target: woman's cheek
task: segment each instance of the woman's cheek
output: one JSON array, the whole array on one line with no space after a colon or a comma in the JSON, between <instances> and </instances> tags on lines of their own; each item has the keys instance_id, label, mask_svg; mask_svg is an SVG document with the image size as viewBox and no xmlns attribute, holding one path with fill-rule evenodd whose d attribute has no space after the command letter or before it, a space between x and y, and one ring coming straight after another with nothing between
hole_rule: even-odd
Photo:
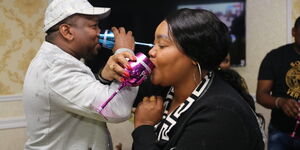
<instances>
[{"instance_id":1,"label":"woman's cheek","mask_svg":"<svg viewBox=\"0 0 300 150\"><path fill-rule=\"evenodd\" d=\"M151 82L156 85L159 84L159 73L156 71L154 71L151 76Z\"/></svg>"}]
</instances>

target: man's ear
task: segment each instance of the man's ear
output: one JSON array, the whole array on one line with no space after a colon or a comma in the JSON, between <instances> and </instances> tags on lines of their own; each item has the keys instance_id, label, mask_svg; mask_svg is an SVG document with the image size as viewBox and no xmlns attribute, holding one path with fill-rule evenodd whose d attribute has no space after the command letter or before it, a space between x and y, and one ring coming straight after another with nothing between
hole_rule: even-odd
<instances>
[{"instance_id":1,"label":"man's ear","mask_svg":"<svg viewBox=\"0 0 300 150\"><path fill-rule=\"evenodd\" d=\"M71 31L71 26L67 24L61 24L59 27L59 31L62 36L63 37L68 40L70 41L74 39L74 35Z\"/></svg>"}]
</instances>

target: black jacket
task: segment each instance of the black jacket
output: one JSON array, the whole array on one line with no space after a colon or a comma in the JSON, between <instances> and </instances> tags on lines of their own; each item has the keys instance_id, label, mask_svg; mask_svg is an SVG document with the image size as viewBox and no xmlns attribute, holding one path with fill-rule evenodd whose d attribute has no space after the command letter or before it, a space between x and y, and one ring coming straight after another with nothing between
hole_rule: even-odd
<instances>
[{"instance_id":1,"label":"black jacket","mask_svg":"<svg viewBox=\"0 0 300 150\"><path fill-rule=\"evenodd\" d=\"M227 83L217 76L216 75L210 86L204 95L199 99L183 114L182 114L177 122L174 133L170 138L169 142L164 145L158 145L156 142L156 134L153 126L141 126L135 129L132 134L133 140L133 150L157 150L161 149L196 150L264 150L264 145L263 138L255 115L249 106L235 90Z\"/></svg>"}]
</instances>

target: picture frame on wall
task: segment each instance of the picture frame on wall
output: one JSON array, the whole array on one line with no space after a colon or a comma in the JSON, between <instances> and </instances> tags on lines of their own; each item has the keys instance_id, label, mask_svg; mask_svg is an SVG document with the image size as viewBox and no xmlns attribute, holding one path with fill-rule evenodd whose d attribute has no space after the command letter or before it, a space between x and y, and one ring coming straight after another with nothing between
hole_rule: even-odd
<instances>
[{"instance_id":1,"label":"picture frame on wall","mask_svg":"<svg viewBox=\"0 0 300 150\"><path fill-rule=\"evenodd\" d=\"M246 66L246 56L245 29L245 12L246 12L245 8L246 2L242 0L243 1L225 1L217 0L215 1L199 1L191 3L184 3L177 5L177 9L187 8L196 9L205 9L213 12L228 28L230 33L231 41L231 46L229 51L231 62L231 66L235 67L239 67Z\"/></svg>"}]
</instances>

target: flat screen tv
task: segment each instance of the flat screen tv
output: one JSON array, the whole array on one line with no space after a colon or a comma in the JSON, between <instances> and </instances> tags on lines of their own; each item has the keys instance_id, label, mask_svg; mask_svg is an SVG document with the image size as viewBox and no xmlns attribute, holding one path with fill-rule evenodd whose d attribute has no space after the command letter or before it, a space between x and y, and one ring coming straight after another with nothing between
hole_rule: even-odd
<instances>
[{"instance_id":1,"label":"flat screen tv","mask_svg":"<svg viewBox=\"0 0 300 150\"><path fill-rule=\"evenodd\" d=\"M190 3L179 4L177 5L177 9L185 8L198 9L204 9L212 11L224 24L226 24L229 30L231 38L231 42L232 42L230 50L231 62L231 66L235 67L236 66L245 66L246 64L245 41L245 3L244 1L232 2L222 2L218 1L214 2L215 1L201 2L197 2L193 1L195 2L188 4Z\"/></svg>"}]
</instances>

